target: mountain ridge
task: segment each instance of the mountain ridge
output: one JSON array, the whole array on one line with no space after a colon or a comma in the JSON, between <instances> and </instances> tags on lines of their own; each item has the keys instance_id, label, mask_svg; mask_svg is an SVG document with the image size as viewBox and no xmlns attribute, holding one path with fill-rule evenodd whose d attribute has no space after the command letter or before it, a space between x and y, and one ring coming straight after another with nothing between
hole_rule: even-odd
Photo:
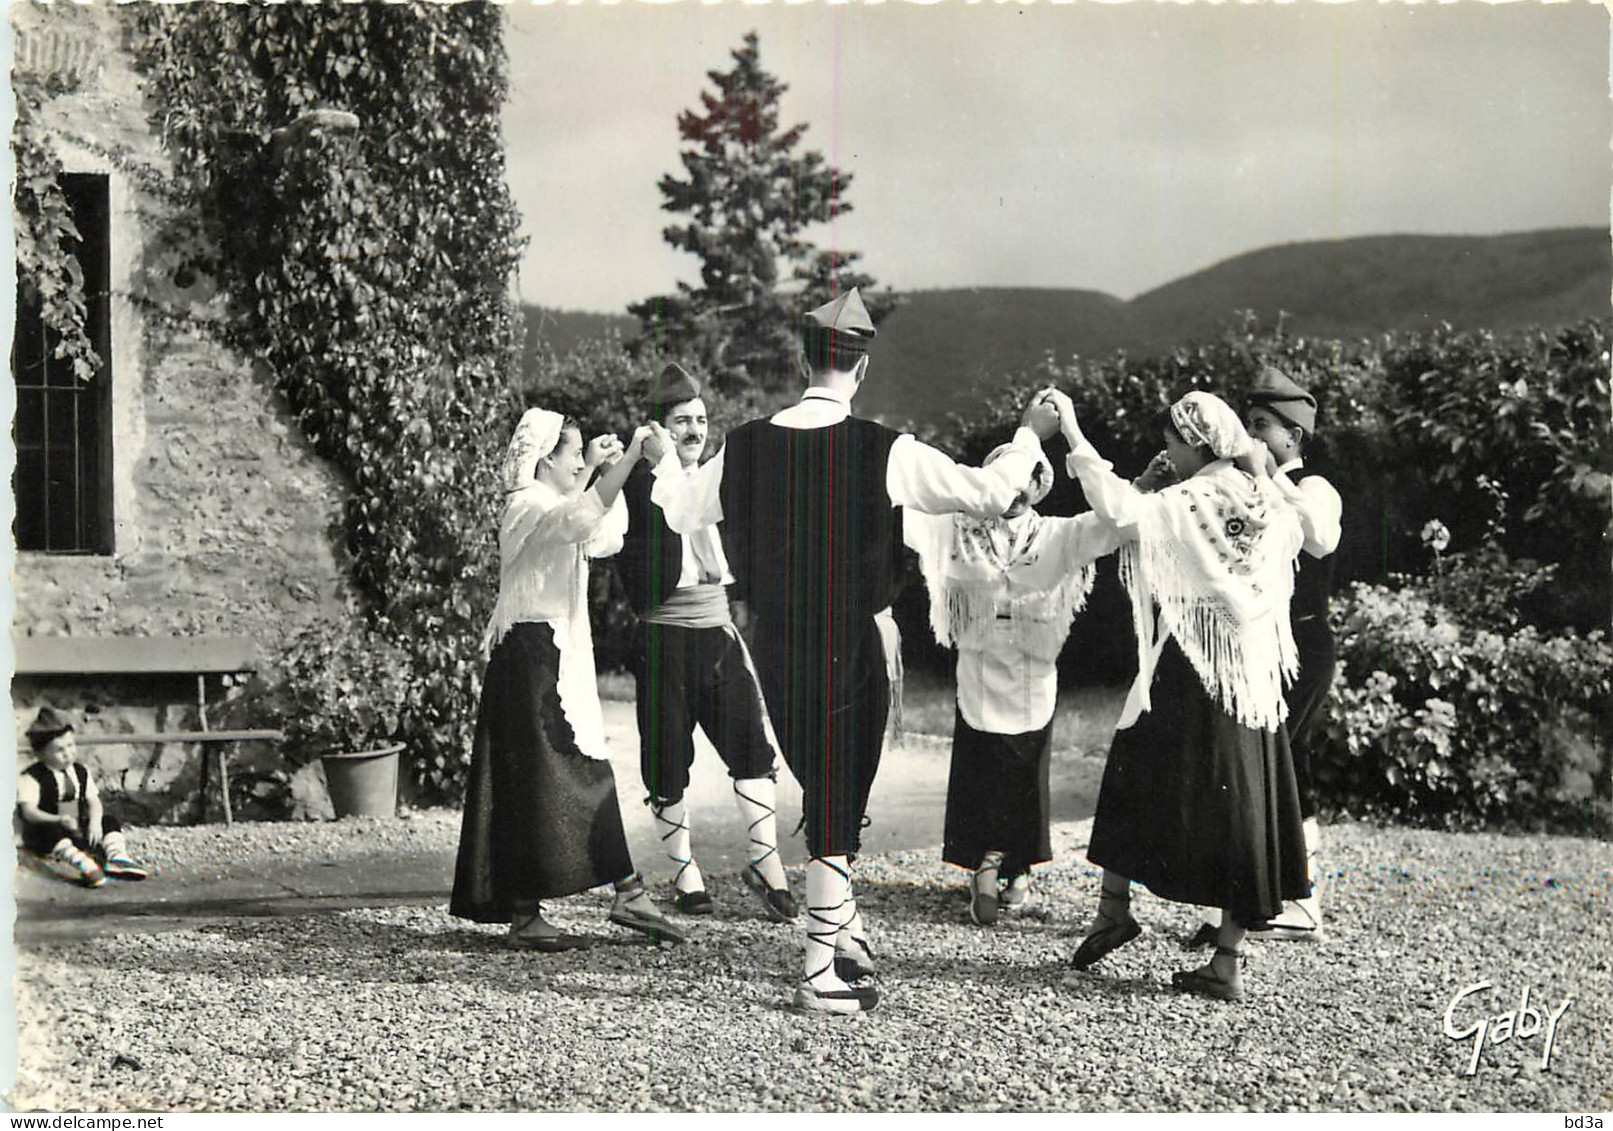
<instances>
[{"instance_id":1,"label":"mountain ridge","mask_svg":"<svg viewBox=\"0 0 1613 1131\"><path fill-rule=\"evenodd\" d=\"M1045 355L1103 357L1119 350L1145 357L1214 336L1242 311L1252 311L1262 324L1313 337L1353 339L1389 332L1430 329L1439 324L1504 333L1531 327L1550 328L1608 314L1613 281L1613 254L1607 231L1593 228L1557 228L1486 236L1393 234L1277 244L1242 253L1126 299L1093 289L1041 287L954 287L902 292L904 303L881 323L869 384L859 397L859 412L895 419L935 420L977 400L982 385L1033 368ZM541 339L562 354L579 340L614 329L631 338L637 321L625 315L558 311L528 306L528 326L543 325L543 334L529 333L529 355Z\"/></svg>"}]
</instances>

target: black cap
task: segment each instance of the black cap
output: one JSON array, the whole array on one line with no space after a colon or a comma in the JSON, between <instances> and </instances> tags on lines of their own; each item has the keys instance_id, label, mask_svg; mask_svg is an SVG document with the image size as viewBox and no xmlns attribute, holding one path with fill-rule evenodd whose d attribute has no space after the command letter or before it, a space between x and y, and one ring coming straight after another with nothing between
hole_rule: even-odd
<instances>
[{"instance_id":1,"label":"black cap","mask_svg":"<svg viewBox=\"0 0 1613 1131\"><path fill-rule=\"evenodd\" d=\"M52 707L47 705L41 708L27 730L27 737L35 750L40 749L59 736L73 730L73 724L62 714Z\"/></svg>"},{"instance_id":2,"label":"black cap","mask_svg":"<svg viewBox=\"0 0 1613 1131\"><path fill-rule=\"evenodd\" d=\"M645 403L652 414L667 410L674 406L702 396L699 385L689 373L676 363L669 363L664 367L659 376L651 381Z\"/></svg>"}]
</instances>

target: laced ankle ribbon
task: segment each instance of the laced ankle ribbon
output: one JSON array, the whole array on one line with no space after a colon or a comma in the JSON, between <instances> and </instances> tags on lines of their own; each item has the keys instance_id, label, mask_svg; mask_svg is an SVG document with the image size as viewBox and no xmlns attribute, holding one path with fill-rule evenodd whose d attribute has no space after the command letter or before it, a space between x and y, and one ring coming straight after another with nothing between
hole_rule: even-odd
<instances>
[{"instance_id":1,"label":"laced ankle ribbon","mask_svg":"<svg viewBox=\"0 0 1613 1131\"><path fill-rule=\"evenodd\" d=\"M747 825L747 839L753 851L749 866L756 867L769 857L778 855L777 844L771 845L756 836L757 828L776 817L776 808L745 793L736 779L733 785L734 792L743 801L765 812ZM759 855L753 855L756 848L766 849Z\"/></svg>"},{"instance_id":2,"label":"laced ankle ribbon","mask_svg":"<svg viewBox=\"0 0 1613 1131\"><path fill-rule=\"evenodd\" d=\"M833 958L836 948L836 941L843 925L839 913L850 901L848 897L843 897L838 904L818 906L809 904L807 908L808 923L806 931L808 939L827 948L831 958L824 966L806 975L806 981L810 982L834 969ZM850 873L823 858L819 857L812 860L838 874L847 886L843 890L849 893ZM833 918L827 917L826 913L833 913Z\"/></svg>"},{"instance_id":3,"label":"laced ankle ribbon","mask_svg":"<svg viewBox=\"0 0 1613 1131\"><path fill-rule=\"evenodd\" d=\"M665 815L666 809L681 803L675 802L665 806L652 805L652 814L659 824L667 826L668 830L660 836L665 854L678 866L673 882L675 889L685 873L694 863L691 846L686 856L680 856L673 852L669 842L681 832L688 833L692 830L686 819L675 821L668 819Z\"/></svg>"}]
</instances>

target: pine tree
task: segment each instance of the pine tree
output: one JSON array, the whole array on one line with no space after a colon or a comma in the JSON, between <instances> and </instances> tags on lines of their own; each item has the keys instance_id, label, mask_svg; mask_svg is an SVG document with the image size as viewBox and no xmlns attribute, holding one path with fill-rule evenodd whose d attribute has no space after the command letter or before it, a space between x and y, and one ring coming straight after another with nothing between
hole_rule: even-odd
<instances>
[{"instance_id":1,"label":"pine tree","mask_svg":"<svg viewBox=\"0 0 1613 1131\"><path fill-rule=\"evenodd\" d=\"M857 252L819 250L803 233L811 224L827 222L851 210L846 194L852 177L829 164L814 150L799 151L806 124L780 129L779 101L787 86L760 67L757 35L752 31L732 54L732 70L707 73L716 90L701 92L701 111L682 111L677 124L686 145L680 157L688 178L664 176L659 183L665 211L687 215L689 222L664 229L666 242L701 259L701 285L678 284L677 294L652 297L627 308L640 321L641 335L631 347L694 359L717 389L728 392L786 390L798 379L796 327L800 314L853 286L872 288L874 279L849 268L861 257ZM864 295L875 322L898 303L894 295ZM786 269L794 290L780 289L780 272Z\"/></svg>"}]
</instances>

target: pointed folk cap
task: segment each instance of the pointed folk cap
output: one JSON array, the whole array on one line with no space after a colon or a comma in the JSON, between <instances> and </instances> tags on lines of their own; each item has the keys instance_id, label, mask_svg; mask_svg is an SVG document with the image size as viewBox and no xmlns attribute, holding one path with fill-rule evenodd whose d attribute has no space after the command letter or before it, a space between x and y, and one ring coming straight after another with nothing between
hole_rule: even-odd
<instances>
[{"instance_id":1,"label":"pointed folk cap","mask_svg":"<svg viewBox=\"0 0 1613 1131\"><path fill-rule=\"evenodd\" d=\"M658 376L651 380L645 402L648 409L653 413L659 413L680 404L702 396L698 382L682 367L675 363L668 363Z\"/></svg>"},{"instance_id":2,"label":"pointed folk cap","mask_svg":"<svg viewBox=\"0 0 1613 1131\"><path fill-rule=\"evenodd\" d=\"M73 724L61 713L54 708L48 705L41 708L28 729L27 736L33 748L37 750L42 748L55 738L74 729Z\"/></svg>"},{"instance_id":3,"label":"pointed folk cap","mask_svg":"<svg viewBox=\"0 0 1613 1131\"><path fill-rule=\"evenodd\" d=\"M805 333L813 334L826 331L831 335L833 349L845 349L866 350L876 331L858 289L854 287L834 300L807 313L804 322Z\"/></svg>"},{"instance_id":4,"label":"pointed folk cap","mask_svg":"<svg viewBox=\"0 0 1613 1131\"><path fill-rule=\"evenodd\" d=\"M1306 436L1314 435L1317 405L1313 396L1276 367L1267 366L1259 374L1247 400L1250 407L1264 407L1290 424L1301 428Z\"/></svg>"}]
</instances>

